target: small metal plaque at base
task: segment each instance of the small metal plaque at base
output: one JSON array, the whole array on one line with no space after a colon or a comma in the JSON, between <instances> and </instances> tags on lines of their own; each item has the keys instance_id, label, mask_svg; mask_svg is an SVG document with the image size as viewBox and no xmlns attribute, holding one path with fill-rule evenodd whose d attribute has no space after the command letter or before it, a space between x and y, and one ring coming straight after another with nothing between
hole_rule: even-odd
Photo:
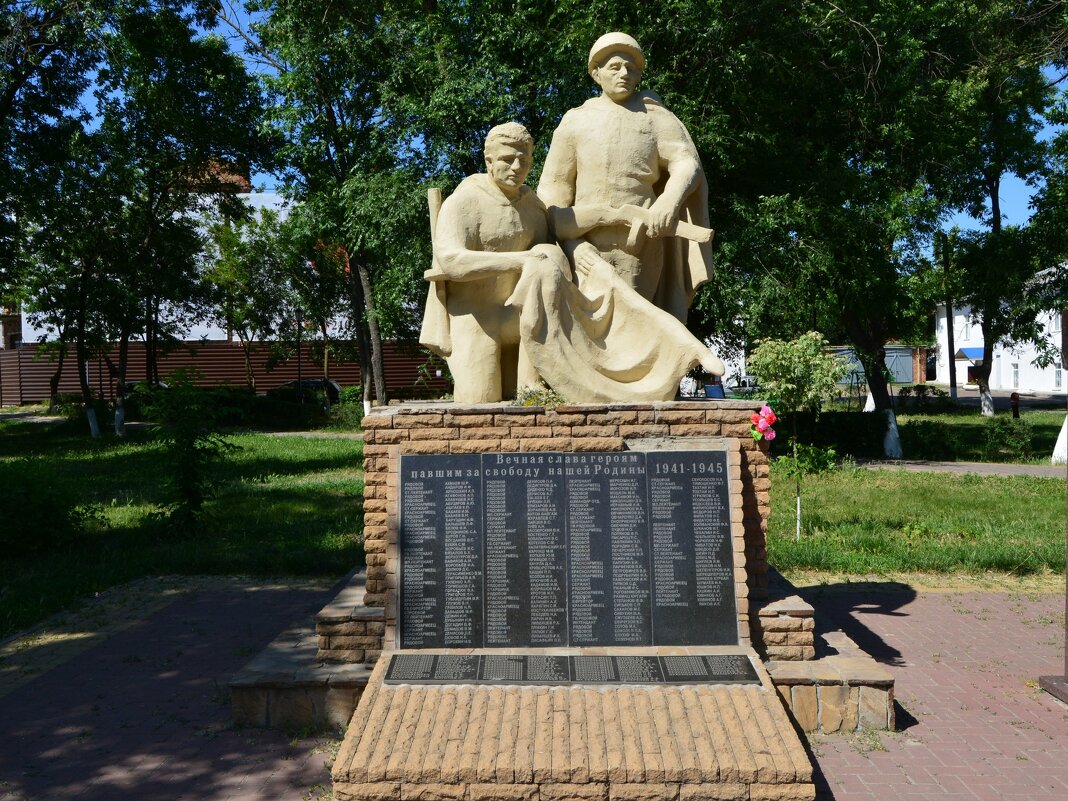
<instances>
[{"instance_id":1,"label":"small metal plaque at base","mask_svg":"<svg viewBox=\"0 0 1068 801\"><path fill-rule=\"evenodd\" d=\"M758 684L759 679L750 658L743 654L724 654L677 656L628 655L612 656L563 656L506 654L454 655L408 654L392 654L385 678L387 684L518 684L541 685L604 684Z\"/></svg>"}]
</instances>

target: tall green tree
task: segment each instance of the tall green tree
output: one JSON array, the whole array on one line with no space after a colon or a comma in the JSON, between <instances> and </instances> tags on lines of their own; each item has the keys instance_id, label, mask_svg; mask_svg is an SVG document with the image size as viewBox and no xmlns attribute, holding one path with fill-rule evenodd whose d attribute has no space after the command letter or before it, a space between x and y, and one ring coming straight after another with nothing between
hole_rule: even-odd
<instances>
[{"instance_id":1,"label":"tall green tree","mask_svg":"<svg viewBox=\"0 0 1068 801\"><path fill-rule=\"evenodd\" d=\"M959 122L954 139L955 157L949 161L943 181L950 203L984 222L986 230L967 239L962 260L965 291L961 300L969 305L983 332L983 358L976 370L983 415L994 415L990 384L994 348L1000 344L1029 340L1041 345L1044 339L1034 320L1034 275L1037 271L1035 237L1021 228L1005 226L1001 205L1002 181L1012 175L1033 186L1047 175L1049 149L1039 136L1056 101L1054 85L1042 70L1053 61L1065 59L1068 27L1062 4L1035 0L1001 0L975 8L960 8L969 37L962 56L967 65L950 100Z\"/></svg>"},{"instance_id":2,"label":"tall green tree","mask_svg":"<svg viewBox=\"0 0 1068 801\"><path fill-rule=\"evenodd\" d=\"M78 100L89 84L89 74L97 55L94 34L98 28L100 3L76 0L5 0L0 6L0 299L17 294L26 270L26 236L32 229L31 221L40 215L54 198L55 166L64 162L70 138L80 130L86 118Z\"/></svg>"},{"instance_id":3,"label":"tall green tree","mask_svg":"<svg viewBox=\"0 0 1068 801\"><path fill-rule=\"evenodd\" d=\"M204 275L210 291L209 305L211 319L236 337L243 350L247 387L256 392L256 379L252 361L252 354L255 343L275 338L288 311L294 304L291 290L286 279L286 244L278 211L265 209L249 219L225 219L210 226L209 265Z\"/></svg>"},{"instance_id":4,"label":"tall green tree","mask_svg":"<svg viewBox=\"0 0 1068 801\"><path fill-rule=\"evenodd\" d=\"M891 407L882 365L886 340L915 332L922 318L909 295L912 275L946 211L963 203L966 170L961 133L976 116L978 66L998 61L988 46L1002 25L1013 37L995 50L1035 52L1049 20L1064 13L1061 2L1002 0L983 8L967 0L855 0L847 4L813 0L788 6L776 1L660 0L630 7L599 0L509 0L343 3L312 9L308 0L257 0L249 6L262 17L249 34L249 46L265 64L272 100L268 127L284 139L288 182L297 198L312 206L320 237L341 247L351 261L353 312L376 384L383 390L380 337L406 329L405 318L420 305L428 235L421 197L427 184L450 190L465 175L482 170L481 142L487 128L511 118L526 124L537 142L532 184L561 114L595 94L585 68L589 44L606 30L627 30L643 44L648 64L643 86L656 91L690 129L711 183L711 218L719 236L715 279L698 297L691 327L735 345L763 336L795 336L813 327L852 344L864 365L878 408ZM973 146L976 164L991 157Z\"/></svg>"},{"instance_id":5,"label":"tall green tree","mask_svg":"<svg viewBox=\"0 0 1068 801\"><path fill-rule=\"evenodd\" d=\"M120 389L115 421L117 433L124 433L124 387L131 338L145 338L152 380L158 342L178 333L177 325L190 316L201 286L199 275L203 243L198 221L203 210L232 204L235 187L227 176L264 160L266 151L256 129L261 107L256 85L222 39L198 31L212 18L197 4L141 0L108 3L80 68L90 71L95 108L71 120L67 137L42 164L49 180L47 199L19 220L19 229L28 236L35 271L28 306L56 329L77 338L76 349L80 362L89 357L94 343L117 342L119 355L112 369ZM64 292L52 291L42 277L57 273L73 279L58 282ZM83 381L83 394L89 402L87 382ZM85 75L77 86L90 85Z\"/></svg>"}]
</instances>

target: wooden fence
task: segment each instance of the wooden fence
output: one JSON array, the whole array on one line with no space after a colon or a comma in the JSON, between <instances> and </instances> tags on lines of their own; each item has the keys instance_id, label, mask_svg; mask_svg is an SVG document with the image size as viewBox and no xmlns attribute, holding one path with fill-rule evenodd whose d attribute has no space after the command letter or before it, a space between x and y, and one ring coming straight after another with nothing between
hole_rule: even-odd
<instances>
[{"instance_id":1,"label":"wooden fence","mask_svg":"<svg viewBox=\"0 0 1068 801\"><path fill-rule=\"evenodd\" d=\"M57 368L54 355L35 344L24 344L14 349L0 349L0 407L47 401L49 394L49 383ZM185 344L159 357L159 373L162 380L180 368L193 367L200 373L199 384L207 386L247 385L243 350L237 342L206 341ZM434 374L444 366L422 347L398 342L386 342L384 346L386 385L392 397L435 397L451 390L448 379ZM256 343L251 359L258 392L262 392L297 379L298 360L296 354L268 369L269 345ZM92 359L87 366L88 380L95 396L111 400L115 397L116 385L105 358ZM329 376L343 387L362 384L361 370L355 361L330 363ZM142 381L146 376L144 343L131 343L127 381ZM80 392L75 358L70 353L64 362L59 390L62 394ZM312 359L313 343L303 343L301 358L303 379L323 378L323 370ZM117 352L109 354L113 364L117 359Z\"/></svg>"}]
</instances>

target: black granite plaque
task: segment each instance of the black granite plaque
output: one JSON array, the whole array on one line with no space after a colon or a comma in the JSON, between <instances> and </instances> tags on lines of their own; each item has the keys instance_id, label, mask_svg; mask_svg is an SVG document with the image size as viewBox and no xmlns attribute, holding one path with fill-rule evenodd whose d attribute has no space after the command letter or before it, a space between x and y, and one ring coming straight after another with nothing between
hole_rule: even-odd
<instances>
[{"instance_id":1,"label":"black granite plaque","mask_svg":"<svg viewBox=\"0 0 1068 801\"><path fill-rule=\"evenodd\" d=\"M424 683L432 681L434 677L433 671L435 656L427 655L406 654L393 656L387 669L385 681L392 683Z\"/></svg>"},{"instance_id":2,"label":"black granite plaque","mask_svg":"<svg viewBox=\"0 0 1068 801\"><path fill-rule=\"evenodd\" d=\"M709 680L711 676L709 666L702 656L666 656L660 658L665 678L669 682L704 682Z\"/></svg>"},{"instance_id":3,"label":"black granite plaque","mask_svg":"<svg viewBox=\"0 0 1068 801\"><path fill-rule=\"evenodd\" d=\"M463 682L474 681L478 675L480 657L476 655L440 655L435 657L435 662L433 670L433 682L438 683Z\"/></svg>"},{"instance_id":4,"label":"black granite plaque","mask_svg":"<svg viewBox=\"0 0 1068 801\"><path fill-rule=\"evenodd\" d=\"M525 665L526 657L519 655L486 655L481 657L481 664L478 675L479 681L487 683L522 683L525 676Z\"/></svg>"},{"instance_id":5,"label":"black granite plaque","mask_svg":"<svg viewBox=\"0 0 1068 801\"><path fill-rule=\"evenodd\" d=\"M733 578L733 555L730 526L727 457L725 452L692 451L688 452L649 452L647 458L653 574L652 593L653 640L657 644L735 644L738 636Z\"/></svg>"},{"instance_id":6,"label":"black granite plaque","mask_svg":"<svg viewBox=\"0 0 1068 801\"><path fill-rule=\"evenodd\" d=\"M567 574L564 476L548 474L557 454L488 454L483 457L485 497L485 593L486 624L485 643L486 647L545 646L567 646Z\"/></svg>"},{"instance_id":7,"label":"black granite plaque","mask_svg":"<svg viewBox=\"0 0 1068 801\"><path fill-rule=\"evenodd\" d=\"M726 451L720 451L511 454L401 456L400 477L400 643L403 648L460 647L517 647L736 644L737 628Z\"/></svg>"},{"instance_id":8,"label":"black granite plaque","mask_svg":"<svg viewBox=\"0 0 1068 801\"><path fill-rule=\"evenodd\" d=\"M618 675L613 657L608 656L579 656L570 658L572 675L576 683L614 683L618 681Z\"/></svg>"},{"instance_id":9,"label":"black granite plaque","mask_svg":"<svg viewBox=\"0 0 1068 801\"><path fill-rule=\"evenodd\" d=\"M643 453L572 454L565 458L565 468L573 473L567 477L568 511L570 608L571 612L570 641L571 645L639 645L651 643L646 465Z\"/></svg>"},{"instance_id":10,"label":"black granite plaque","mask_svg":"<svg viewBox=\"0 0 1068 801\"><path fill-rule=\"evenodd\" d=\"M710 683L755 683L759 681L754 667L750 659L743 655L719 654L704 656L711 674Z\"/></svg>"},{"instance_id":11,"label":"black granite plaque","mask_svg":"<svg viewBox=\"0 0 1068 801\"><path fill-rule=\"evenodd\" d=\"M400 519L400 643L403 648L460 647L483 641L483 540L481 458L478 454L445 457L409 456L402 459Z\"/></svg>"},{"instance_id":12,"label":"black granite plaque","mask_svg":"<svg viewBox=\"0 0 1068 801\"><path fill-rule=\"evenodd\" d=\"M678 656L619 655L611 656L561 656L524 654L428 655L406 653L392 655L384 680L391 684L537 684L552 685L597 684L760 683L749 657L741 654Z\"/></svg>"}]
</instances>

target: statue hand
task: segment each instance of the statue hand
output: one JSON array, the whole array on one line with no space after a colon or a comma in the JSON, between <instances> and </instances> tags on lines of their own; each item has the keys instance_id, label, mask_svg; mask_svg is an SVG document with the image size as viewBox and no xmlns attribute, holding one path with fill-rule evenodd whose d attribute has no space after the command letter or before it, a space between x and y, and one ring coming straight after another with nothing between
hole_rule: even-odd
<instances>
[{"instance_id":1,"label":"statue hand","mask_svg":"<svg viewBox=\"0 0 1068 801\"><path fill-rule=\"evenodd\" d=\"M595 246L587 242L583 242L576 247L574 251L574 259L575 267L580 276L584 277L600 262L604 261L601 257Z\"/></svg>"},{"instance_id":2,"label":"statue hand","mask_svg":"<svg viewBox=\"0 0 1068 801\"><path fill-rule=\"evenodd\" d=\"M664 198L660 198L648 210L646 220L647 234L651 239L668 235L678 219L677 212L672 205L662 202Z\"/></svg>"}]
</instances>

